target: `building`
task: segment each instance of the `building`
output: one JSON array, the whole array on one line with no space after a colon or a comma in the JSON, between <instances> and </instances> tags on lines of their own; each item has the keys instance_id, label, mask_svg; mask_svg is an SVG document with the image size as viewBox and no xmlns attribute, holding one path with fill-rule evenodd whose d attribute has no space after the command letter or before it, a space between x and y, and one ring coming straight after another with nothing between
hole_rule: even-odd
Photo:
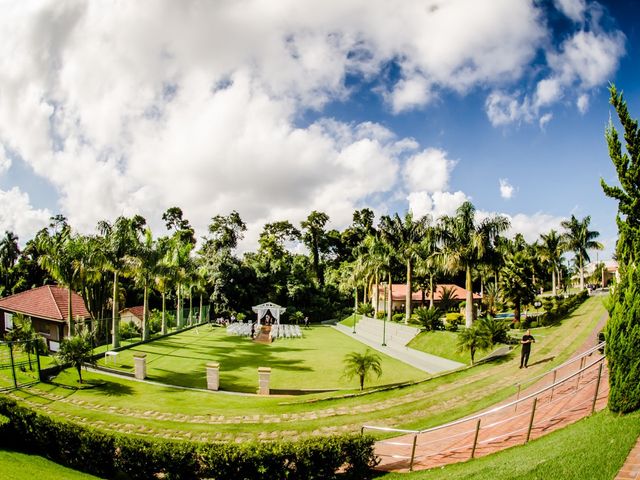
<instances>
[{"instance_id":1,"label":"building","mask_svg":"<svg viewBox=\"0 0 640 480\"><path fill-rule=\"evenodd\" d=\"M140 329L142 328L144 313L144 306L137 306L135 307L129 307L124 309L120 311L120 323L133 323L136 327Z\"/></svg>"},{"instance_id":2,"label":"building","mask_svg":"<svg viewBox=\"0 0 640 480\"><path fill-rule=\"evenodd\" d=\"M467 290L455 284L438 284L434 289L434 306L437 307L442 300L442 295L445 290L450 290L452 300L458 304L466 300ZM407 284L392 284L392 310L405 311L406 293ZM430 299L429 291L418 290L411 293L412 308L423 305L428 306ZM388 284L381 284L378 289L378 311L386 310L384 302L388 302ZM474 301L479 302L482 297L474 292L473 297ZM374 285L373 290L372 305L375 305L376 288Z\"/></svg>"},{"instance_id":3,"label":"building","mask_svg":"<svg viewBox=\"0 0 640 480\"><path fill-rule=\"evenodd\" d=\"M69 335L68 315L69 291L66 287L55 285L47 285L22 292L0 299L0 315L2 319L0 326L0 335L4 336L7 331L13 329L13 316L18 313L30 317L35 331L45 338L49 350L57 352L61 340ZM81 296L72 291L71 296L72 314L75 321L84 321L92 318Z\"/></svg>"}]
</instances>

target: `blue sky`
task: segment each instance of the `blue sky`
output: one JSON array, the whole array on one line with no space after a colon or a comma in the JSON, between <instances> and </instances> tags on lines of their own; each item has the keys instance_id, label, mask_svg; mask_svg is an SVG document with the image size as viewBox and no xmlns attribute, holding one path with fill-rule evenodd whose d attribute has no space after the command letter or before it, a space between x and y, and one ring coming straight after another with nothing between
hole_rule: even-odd
<instances>
[{"instance_id":1,"label":"blue sky","mask_svg":"<svg viewBox=\"0 0 640 480\"><path fill-rule=\"evenodd\" d=\"M100 2L40 1L0 3L0 31L7 40L0 50L0 229L13 231L26 241L56 213L65 214L78 231L93 232L97 221L141 212L158 234L162 233L161 213L177 204L202 236L211 217L236 209L250 226L243 248L252 248L263 223L284 219L299 222L313 209L329 212L332 227L345 228L354 208L371 207L379 214L411 209L418 214L452 213L460 202L470 198L481 215L497 212L511 216L513 228L533 240L571 215L590 216L606 247L600 258L611 256L615 239L615 203L603 196L598 180L616 181L603 136L610 113L607 84L614 81L624 91L632 113L639 117L637 3L632 1L547 0L329 1L314 5L290 0L238 2L129 2L113 5Z\"/></svg>"}]
</instances>

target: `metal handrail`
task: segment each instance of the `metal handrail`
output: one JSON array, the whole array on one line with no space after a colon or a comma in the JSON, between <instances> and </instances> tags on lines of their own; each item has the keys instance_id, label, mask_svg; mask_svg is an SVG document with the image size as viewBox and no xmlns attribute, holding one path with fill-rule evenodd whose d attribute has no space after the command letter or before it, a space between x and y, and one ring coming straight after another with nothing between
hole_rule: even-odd
<instances>
[{"instance_id":1,"label":"metal handrail","mask_svg":"<svg viewBox=\"0 0 640 480\"><path fill-rule=\"evenodd\" d=\"M362 433L366 429L388 432L412 434L423 434L454 426L459 424L484 417L497 412L501 410L509 408L538 396L546 391L550 390L582 373L597 364L604 361L605 357L603 356L590 363L579 370L543 388L524 397L515 400L506 404L498 406L486 411L441 425L421 430L401 429L390 427L380 427L372 425L363 425L361 429ZM584 352L581 356L575 357L577 359L582 358L588 352ZM566 364L573 363L574 360L570 362L565 362Z\"/></svg>"},{"instance_id":2,"label":"metal handrail","mask_svg":"<svg viewBox=\"0 0 640 480\"><path fill-rule=\"evenodd\" d=\"M601 348L603 348L606 342L601 343L570 359L566 361L554 368L546 372L527 379L523 381L513 384L513 386L520 386L524 384L544 377L552 373L585 357L590 355Z\"/></svg>"}]
</instances>

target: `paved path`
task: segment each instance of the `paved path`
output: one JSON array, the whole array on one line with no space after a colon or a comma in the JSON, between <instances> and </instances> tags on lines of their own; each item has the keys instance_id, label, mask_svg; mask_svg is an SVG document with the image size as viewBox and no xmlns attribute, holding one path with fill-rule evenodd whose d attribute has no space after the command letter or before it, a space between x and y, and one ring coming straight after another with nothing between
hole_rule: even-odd
<instances>
[{"instance_id":1,"label":"paved path","mask_svg":"<svg viewBox=\"0 0 640 480\"><path fill-rule=\"evenodd\" d=\"M628 456L623 466L614 480L640 480L640 438L638 438L636 444Z\"/></svg>"},{"instance_id":2,"label":"paved path","mask_svg":"<svg viewBox=\"0 0 640 480\"><path fill-rule=\"evenodd\" d=\"M465 366L464 364L426 353L410 348L405 345L403 340L391 336L386 340L387 346L381 346L381 341L378 339L374 339L365 332L360 332L352 333L352 328L337 323L334 328L370 347L415 367L430 374L433 374L456 369Z\"/></svg>"}]
</instances>

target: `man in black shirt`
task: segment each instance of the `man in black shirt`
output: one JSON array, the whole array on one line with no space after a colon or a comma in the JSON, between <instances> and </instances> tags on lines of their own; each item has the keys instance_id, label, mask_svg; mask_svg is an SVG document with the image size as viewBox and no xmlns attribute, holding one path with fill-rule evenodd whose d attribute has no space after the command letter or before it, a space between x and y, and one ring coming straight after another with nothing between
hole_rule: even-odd
<instances>
[{"instance_id":1,"label":"man in black shirt","mask_svg":"<svg viewBox=\"0 0 640 480\"><path fill-rule=\"evenodd\" d=\"M531 349L531 343L535 343L534 337L530 334L530 330L527 330L520 343L522 344L521 359L520 368L523 368L523 365L526 369L528 366L528 362Z\"/></svg>"}]
</instances>

